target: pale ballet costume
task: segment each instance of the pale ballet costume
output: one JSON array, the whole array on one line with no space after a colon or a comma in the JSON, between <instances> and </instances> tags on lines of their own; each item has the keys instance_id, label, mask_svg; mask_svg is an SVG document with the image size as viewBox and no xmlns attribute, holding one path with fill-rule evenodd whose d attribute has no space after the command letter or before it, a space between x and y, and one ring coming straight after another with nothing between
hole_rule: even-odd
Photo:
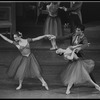
<instances>
[{"instance_id":1,"label":"pale ballet costume","mask_svg":"<svg viewBox=\"0 0 100 100\"><path fill-rule=\"evenodd\" d=\"M72 50L68 47L64 52L63 50L64 56L64 58L67 60L71 60L71 61L68 66L63 72L61 75L62 82L63 82L65 86L69 85L69 87L67 87L66 94L70 94L70 88L71 88L73 84L81 84L87 82L89 82L93 84L94 86L95 84L96 89L100 91L100 87L95 83L94 83L89 75L90 72L94 69L94 65L95 65L94 61L90 59L86 60L84 60L78 57L75 53L75 49L73 50ZM58 50L59 52L60 54L63 49L62 50Z\"/></svg>"},{"instance_id":2,"label":"pale ballet costume","mask_svg":"<svg viewBox=\"0 0 100 100\"><path fill-rule=\"evenodd\" d=\"M41 76L41 72L40 67L34 55L33 54L32 52L31 54L30 45L29 43L33 40L30 38L26 39L25 39L24 43L26 43L22 45L15 41L13 41L13 44L17 47L21 54L17 56L11 64L7 72L8 76L13 78L19 80L23 81L24 78L32 78L36 77L40 78L41 81L43 86L46 86L47 91L48 89L47 85L46 83ZM19 89L21 88L21 85L20 83L20 87L16 88Z\"/></svg>"}]
</instances>

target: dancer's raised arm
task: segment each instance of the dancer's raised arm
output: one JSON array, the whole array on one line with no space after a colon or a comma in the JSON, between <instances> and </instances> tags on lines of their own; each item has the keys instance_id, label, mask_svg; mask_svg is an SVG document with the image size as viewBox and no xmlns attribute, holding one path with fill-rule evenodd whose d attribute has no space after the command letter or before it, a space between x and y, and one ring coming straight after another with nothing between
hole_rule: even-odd
<instances>
[{"instance_id":1,"label":"dancer's raised arm","mask_svg":"<svg viewBox=\"0 0 100 100\"><path fill-rule=\"evenodd\" d=\"M9 39L5 36L1 34L0 35L5 41L6 41L10 43L13 43L13 41Z\"/></svg>"}]
</instances>

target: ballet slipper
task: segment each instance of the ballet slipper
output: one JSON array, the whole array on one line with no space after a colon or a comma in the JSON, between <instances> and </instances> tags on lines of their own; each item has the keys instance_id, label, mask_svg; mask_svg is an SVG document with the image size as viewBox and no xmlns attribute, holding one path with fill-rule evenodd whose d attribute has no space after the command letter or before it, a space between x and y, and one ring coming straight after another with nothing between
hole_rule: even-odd
<instances>
[{"instance_id":1,"label":"ballet slipper","mask_svg":"<svg viewBox=\"0 0 100 100\"><path fill-rule=\"evenodd\" d=\"M67 95L70 94L70 90L67 90L66 93Z\"/></svg>"},{"instance_id":2,"label":"ballet slipper","mask_svg":"<svg viewBox=\"0 0 100 100\"><path fill-rule=\"evenodd\" d=\"M47 89L45 90L49 90L47 83L43 83L42 86L43 86Z\"/></svg>"},{"instance_id":3,"label":"ballet slipper","mask_svg":"<svg viewBox=\"0 0 100 100\"><path fill-rule=\"evenodd\" d=\"M16 89L16 90L20 90L22 86L23 85L19 85Z\"/></svg>"},{"instance_id":4,"label":"ballet slipper","mask_svg":"<svg viewBox=\"0 0 100 100\"><path fill-rule=\"evenodd\" d=\"M55 47L50 48L50 50L56 50L58 47L57 46Z\"/></svg>"},{"instance_id":5,"label":"ballet slipper","mask_svg":"<svg viewBox=\"0 0 100 100\"><path fill-rule=\"evenodd\" d=\"M100 91L100 87L97 85L95 88Z\"/></svg>"}]
</instances>

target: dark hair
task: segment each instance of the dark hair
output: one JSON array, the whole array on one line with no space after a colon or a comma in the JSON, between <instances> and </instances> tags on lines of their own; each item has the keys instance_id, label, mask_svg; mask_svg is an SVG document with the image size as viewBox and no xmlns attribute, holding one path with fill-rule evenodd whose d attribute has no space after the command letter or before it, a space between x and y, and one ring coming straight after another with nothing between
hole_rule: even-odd
<instances>
[{"instance_id":1,"label":"dark hair","mask_svg":"<svg viewBox=\"0 0 100 100\"><path fill-rule=\"evenodd\" d=\"M85 30L85 26L82 24L78 26L75 28L80 28L82 32L83 31Z\"/></svg>"},{"instance_id":2,"label":"dark hair","mask_svg":"<svg viewBox=\"0 0 100 100\"><path fill-rule=\"evenodd\" d=\"M56 55L63 56L64 53L60 54L58 54Z\"/></svg>"},{"instance_id":3,"label":"dark hair","mask_svg":"<svg viewBox=\"0 0 100 100\"><path fill-rule=\"evenodd\" d=\"M15 35L19 36L17 37L22 37L22 32L21 34L19 31L15 32L14 36Z\"/></svg>"}]
</instances>

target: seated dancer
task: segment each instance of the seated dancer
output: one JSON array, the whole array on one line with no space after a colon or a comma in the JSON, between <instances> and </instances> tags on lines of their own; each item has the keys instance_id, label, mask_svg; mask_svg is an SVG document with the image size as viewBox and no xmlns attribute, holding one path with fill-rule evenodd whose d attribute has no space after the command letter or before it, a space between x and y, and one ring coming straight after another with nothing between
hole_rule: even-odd
<instances>
[{"instance_id":1,"label":"seated dancer","mask_svg":"<svg viewBox=\"0 0 100 100\"><path fill-rule=\"evenodd\" d=\"M16 46L20 52L20 55L17 56L11 64L8 70L7 71L8 76L18 80L19 82L19 86L15 89L17 90L21 89L23 80L25 78L32 78L36 77L42 82L42 86L44 86L47 90L49 89L47 83L46 83L41 75L40 65L39 64L36 59L34 55L31 51L30 46L30 42L32 42L42 39L49 36L45 35L34 38L30 38L24 39L22 37L22 33L18 32L17 32L13 35L14 37L14 41L7 38L7 37L2 34L0 34L1 37L6 41Z\"/></svg>"}]
</instances>

